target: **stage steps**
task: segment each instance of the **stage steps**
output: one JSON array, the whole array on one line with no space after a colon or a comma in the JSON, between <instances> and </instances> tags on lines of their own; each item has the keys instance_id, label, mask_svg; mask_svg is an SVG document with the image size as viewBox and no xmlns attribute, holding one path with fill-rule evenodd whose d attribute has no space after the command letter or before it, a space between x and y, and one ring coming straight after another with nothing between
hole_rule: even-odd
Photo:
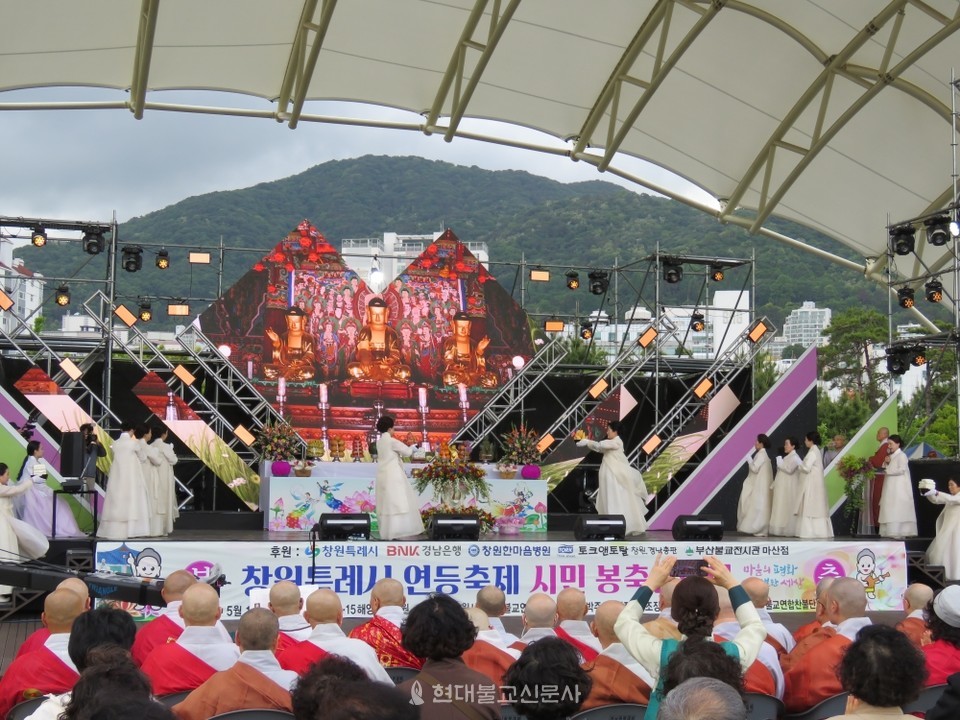
<instances>
[{"instance_id":1,"label":"stage steps","mask_svg":"<svg viewBox=\"0 0 960 720\"><path fill-rule=\"evenodd\" d=\"M907 549L908 573L908 583L919 582L930 585L935 590L940 590L949 584L945 576L945 570L943 566L927 564L925 551Z\"/></svg>"}]
</instances>

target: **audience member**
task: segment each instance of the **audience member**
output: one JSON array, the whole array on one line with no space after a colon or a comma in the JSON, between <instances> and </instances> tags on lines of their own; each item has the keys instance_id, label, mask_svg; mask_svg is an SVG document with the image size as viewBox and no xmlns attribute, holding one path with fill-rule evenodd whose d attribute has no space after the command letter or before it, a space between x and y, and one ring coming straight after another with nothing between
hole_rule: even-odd
<instances>
[{"instance_id":1,"label":"audience member","mask_svg":"<svg viewBox=\"0 0 960 720\"><path fill-rule=\"evenodd\" d=\"M688 679L699 677L714 678L727 684L742 695L746 691L742 669L737 658L729 652L731 646L707 641L703 638L692 639L679 644L676 651L672 653L663 671L662 693L664 698L676 687Z\"/></svg>"},{"instance_id":2,"label":"audience member","mask_svg":"<svg viewBox=\"0 0 960 720\"><path fill-rule=\"evenodd\" d=\"M325 718L331 706L336 701L335 686L347 682L354 682L371 686L366 672L352 661L335 655L326 655L311 666L298 681L292 691L292 703L294 716L305 720L316 720L316 718Z\"/></svg>"},{"instance_id":3,"label":"audience member","mask_svg":"<svg viewBox=\"0 0 960 720\"><path fill-rule=\"evenodd\" d=\"M141 668L150 679L156 696L196 689L216 672L232 667L239 658L239 651L233 642L224 640L220 630L217 626L221 613L218 593L211 586L198 582L185 590L179 612L185 624L183 632L176 641L154 647Z\"/></svg>"},{"instance_id":4,"label":"audience member","mask_svg":"<svg viewBox=\"0 0 960 720\"><path fill-rule=\"evenodd\" d=\"M503 675L509 667L519 656L520 652L503 644L500 634L491 626L485 613L477 607L466 608L467 615L477 629L477 636L472 646L463 653L462 658L467 667L488 677L498 687L502 685Z\"/></svg>"},{"instance_id":5,"label":"audience member","mask_svg":"<svg viewBox=\"0 0 960 720\"><path fill-rule=\"evenodd\" d=\"M947 679L947 686L934 708L927 711L926 716L926 720L956 720L960 715L960 673L955 673Z\"/></svg>"},{"instance_id":6,"label":"audience member","mask_svg":"<svg viewBox=\"0 0 960 720\"><path fill-rule=\"evenodd\" d=\"M290 647L278 654L280 665L301 675L305 673L314 662L328 654L335 654L351 660L364 669L370 680L393 684L390 678L379 662L375 651L366 643L360 640L348 637L342 632L343 613L341 601L334 591L327 589L318 589L308 597L305 616L313 631L306 640Z\"/></svg>"},{"instance_id":7,"label":"audience member","mask_svg":"<svg viewBox=\"0 0 960 720\"><path fill-rule=\"evenodd\" d=\"M556 603L549 595L542 593L535 593L528 598L522 614L523 632L520 640L510 646L521 651L531 642L546 637L556 637L555 628L558 616Z\"/></svg>"},{"instance_id":8,"label":"audience member","mask_svg":"<svg viewBox=\"0 0 960 720\"><path fill-rule=\"evenodd\" d=\"M655 681L649 672L630 655L616 636L614 629L616 621L625 606L622 602L610 600L603 603L597 608L591 628L603 649L594 660L582 664L591 679L592 687L581 708L585 710L609 704L622 703L648 704L651 690L655 685Z\"/></svg>"},{"instance_id":9,"label":"audience member","mask_svg":"<svg viewBox=\"0 0 960 720\"><path fill-rule=\"evenodd\" d=\"M489 619L490 625L499 633L504 644L509 646L520 638L506 631L501 618L507 613L506 596L502 589L493 585L488 585L478 590L476 601L476 607L483 611Z\"/></svg>"},{"instance_id":10,"label":"audience member","mask_svg":"<svg viewBox=\"0 0 960 720\"><path fill-rule=\"evenodd\" d=\"M132 699L149 701L151 697L151 688L149 680L136 666L127 650L114 645L101 645L91 650L87 655L89 662L67 698L60 717L64 720L101 717L93 709Z\"/></svg>"},{"instance_id":11,"label":"audience member","mask_svg":"<svg viewBox=\"0 0 960 720\"><path fill-rule=\"evenodd\" d=\"M662 639L668 639L681 640L682 636L673 617L671 608L673 592L679 582L678 578L672 578L659 589L659 604L660 612L656 619L643 624L647 631L655 637Z\"/></svg>"},{"instance_id":12,"label":"audience member","mask_svg":"<svg viewBox=\"0 0 960 720\"><path fill-rule=\"evenodd\" d=\"M773 645L765 642L759 649L757 659L743 673L743 685L747 692L762 693L782 699L784 694L784 680L778 654ZM724 588L716 587L719 605L719 611L713 627L713 639L718 642L728 641L735 637L740 628L730 600L729 594Z\"/></svg>"},{"instance_id":13,"label":"audience member","mask_svg":"<svg viewBox=\"0 0 960 720\"><path fill-rule=\"evenodd\" d=\"M294 719L299 720L408 720L417 720L421 717L416 706L411 703L411 696L401 692L395 687L369 681L361 669L350 661L332 656L327 656L314 665L311 669L298 683L293 693ZM353 670L345 669L344 665L353 666Z\"/></svg>"},{"instance_id":14,"label":"audience member","mask_svg":"<svg viewBox=\"0 0 960 720\"><path fill-rule=\"evenodd\" d=\"M434 593L411 610L402 627L402 645L412 654L426 659L419 674L397 686L414 704L419 705L423 720L450 720L458 718L499 720L500 716L498 691L488 677L467 667L461 656L475 641L477 630L459 603L450 596Z\"/></svg>"},{"instance_id":15,"label":"audience member","mask_svg":"<svg viewBox=\"0 0 960 720\"><path fill-rule=\"evenodd\" d=\"M924 617L924 611L933 598L933 589L923 583L913 583L906 588L903 600L903 608L906 614L905 618L896 625L896 629L905 634L917 648L921 647L923 638L927 631L927 627Z\"/></svg>"},{"instance_id":16,"label":"audience member","mask_svg":"<svg viewBox=\"0 0 960 720\"><path fill-rule=\"evenodd\" d=\"M782 624L774 622L769 612L766 608L769 603L769 585L761 579L754 577L749 577L743 581L741 585L750 598L767 632L766 642L774 647L778 655L789 653L797 643L790 631Z\"/></svg>"},{"instance_id":17,"label":"audience member","mask_svg":"<svg viewBox=\"0 0 960 720\"><path fill-rule=\"evenodd\" d=\"M299 587L295 583L288 581L281 581L276 583L270 588L268 608L278 617L279 625L279 638L277 650L278 655L288 648L307 639L310 635L313 628L303 615L304 603Z\"/></svg>"},{"instance_id":18,"label":"audience member","mask_svg":"<svg viewBox=\"0 0 960 720\"><path fill-rule=\"evenodd\" d=\"M853 577L836 578L827 591L823 601L829 621L835 625L835 630L826 628L820 630L821 641L806 648L806 652L797 657L785 673L786 688L785 705L789 712L803 712L823 700L842 691L835 669L860 630L872 622L865 615L867 600L863 584ZM794 656L811 637L800 643L790 656Z\"/></svg>"},{"instance_id":19,"label":"audience member","mask_svg":"<svg viewBox=\"0 0 960 720\"><path fill-rule=\"evenodd\" d=\"M393 578L384 578L376 582L371 592L371 607L372 619L354 628L349 634L350 638L361 640L371 646L376 653L379 663L384 667L410 667L421 668L424 660L412 654L403 647L400 628L404 618L404 606L406 602L402 584Z\"/></svg>"},{"instance_id":20,"label":"audience member","mask_svg":"<svg viewBox=\"0 0 960 720\"><path fill-rule=\"evenodd\" d=\"M712 678L690 678L674 688L664 700L660 710L659 720L746 720L747 714L743 700L734 688L722 681Z\"/></svg>"},{"instance_id":21,"label":"audience member","mask_svg":"<svg viewBox=\"0 0 960 720\"><path fill-rule=\"evenodd\" d=\"M544 637L527 645L520 657L509 669L505 677L505 694L519 714L533 720L559 720L579 711L591 691L592 683L590 676L581 668L579 655L574 647L557 637Z\"/></svg>"},{"instance_id":22,"label":"audience member","mask_svg":"<svg viewBox=\"0 0 960 720\"><path fill-rule=\"evenodd\" d=\"M585 594L580 588L564 588L557 596L557 615L558 621L555 631L557 636L569 642L577 648L585 662L595 659L601 649L600 645L585 619L588 613L588 607Z\"/></svg>"},{"instance_id":23,"label":"audience member","mask_svg":"<svg viewBox=\"0 0 960 720\"><path fill-rule=\"evenodd\" d=\"M296 673L281 668L274 654L278 643L279 626L277 618L271 611L264 608L252 608L241 617L236 634L236 644L240 651L239 659L232 667L214 674L172 709L181 720L205 720L216 715L243 709L274 709L292 712L290 692L297 678Z\"/></svg>"},{"instance_id":24,"label":"audience member","mask_svg":"<svg viewBox=\"0 0 960 720\"><path fill-rule=\"evenodd\" d=\"M41 627L36 630L27 637L17 650L15 657L39 649L50 635L50 631L45 627ZM84 610L89 610L91 606L88 587L82 579L74 577L65 579L58 584L57 590L64 589L71 590L78 594L82 599L84 604Z\"/></svg>"},{"instance_id":25,"label":"audience member","mask_svg":"<svg viewBox=\"0 0 960 720\"><path fill-rule=\"evenodd\" d=\"M873 718L881 717L885 720L906 720L914 716L902 714L901 707L917 698L923 687L926 676L922 654L903 633L884 625L875 625L862 628L853 642L847 649L836 671L843 690L849 693L843 717Z\"/></svg>"},{"instance_id":26,"label":"audience member","mask_svg":"<svg viewBox=\"0 0 960 720\"><path fill-rule=\"evenodd\" d=\"M825 607L826 609L825 600L829 587L836 578L826 577L820 580L815 589L815 615L814 619L796 630L793 635L796 644L800 644L807 638L824 628L832 628L833 625L826 616ZM784 663L784 670L789 669ZM782 656L782 660L785 660L785 656Z\"/></svg>"},{"instance_id":27,"label":"audience member","mask_svg":"<svg viewBox=\"0 0 960 720\"><path fill-rule=\"evenodd\" d=\"M146 699L127 695L119 699L108 696L101 696L87 707L80 709L77 715L73 720L129 720L134 717L138 720L176 720L176 716L163 704L152 699Z\"/></svg>"},{"instance_id":28,"label":"audience member","mask_svg":"<svg viewBox=\"0 0 960 720\"><path fill-rule=\"evenodd\" d=\"M928 685L936 685L946 683L949 676L960 671L960 586L951 585L940 591L929 604L925 613L925 619L930 632L930 642L921 646L925 656L928 675Z\"/></svg>"},{"instance_id":29,"label":"audience member","mask_svg":"<svg viewBox=\"0 0 960 720\"><path fill-rule=\"evenodd\" d=\"M66 589L57 589L45 598L41 622L51 633L39 648L15 658L0 680L0 717L5 717L12 707L22 700L47 693L63 693L71 689L78 679L78 671L68 652L70 634L74 621L85 611L85 603L76 592Z\"/></svg>"}]
</instances>

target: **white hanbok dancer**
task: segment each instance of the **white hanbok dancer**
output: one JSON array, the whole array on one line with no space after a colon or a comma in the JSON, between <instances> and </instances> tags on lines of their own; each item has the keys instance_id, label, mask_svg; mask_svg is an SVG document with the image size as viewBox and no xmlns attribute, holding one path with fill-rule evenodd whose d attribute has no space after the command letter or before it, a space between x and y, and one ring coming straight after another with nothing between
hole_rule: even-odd
<instances>
[{"instance_id":1,"label":"white hanbok dancer","mask_svg":"<svg viewBox=\"0 0 960 720\"><path fill-rule=\"evenodd\" d=\"M161 518L158 534L167 535L172 532L175 519L179 516L176 494L176 483L173 468L178 462L177 456L173 449L173 444L167 441L169 433L167 427L158 426L153 430L154 439L151 445L161 460L158 470L159 480L154 501L155 513Z\"/></svg>"},{"instance_id":2,"label":"white hanbok dancer","mask_svg":"<svg viewBox=\"0 0 960 720\"><path fill-rule=\"evenodd\" d=\"M778 536L795 537L797 521L796 511L800 490L800 486L798 482L798 474L801 462L796 450L797 441L792 436L784 440L784 455L776 457L777 471L773 484L772 506L769 524L769 534Z\"/></svg>"},{"instance_id":3,"label":"white hanbok dancer","mask_svg":"<svg viewBox=\"0 0 960 720\"><path fill-rule=\"evenodd\" d=\"M418 506L419 500L402 467L402 458L411 456L414 448L406 445L393 437L394 419L389 416L382 416L377 422L377 429L381 434L377 441L377 469L375 483L375 498L380 539L389 540L422 534L424 529Z\"/></svg>"},{"instance_id":4,"label":"white hanbok dancer","mask_svg":"<svg viewBox=\"0 0 960 720\"><path fill-rule=\"evenodd\" d=\"M916 536L918 532L916 513L909 470L908 459L902 449L902 437L895 434L888 437L888 456L885 464L883 487L880 501L879 524L879 536L897 539Z\"/></svg>"},{"instance_id":5,"label":"white hanbok dancer","mask_svg":"<svg viewBox=\"0 0 960 720\"><path fill-rule=\"evenodd\" d=\"M31 490L30 483L8 484L10 478L9 467L4 463L0 463L0 562L10 563L30 559L37 559L45 555L49 546L48 541L41 531L15 518L13 506L15 497ZM12 587L0 585L0 602L7 602L10 598Z\"/></svg>"},{"instance_id":6,"label":"white hanbok dancer","mask_svg":"<svg viewBox=\"0 0 960 720\"><path fill-rule=\"evenodd\" d=\"M960 580L960 487L955 480L949 479L947 483L948 492L944 493L932 488L922 493L930 503L946 506L936 521L936 535L927 551L928 564L944 566L947 580Z\"/></svg>"},{"instance_id":7,"label":"white hanbok dancer","mask_svg":"<svg viewBox=\"0 0 960 720\"><path fill-rule=\"evenodd\" d=\"M142 469L142 445L134 436L134 426L129 423L123 423L120 437L113 444L112 451L114 456L109 475L98 534L101 538L114 539L123 539L150 536L150 508L148 498L148 492Z\"/></svg>"},{"instance_id":8,"label":"white hanbok dancer","mask_svg":"<svg viewBox=\"0 0 960 720\"><path fill-rule=\"evenodd\" d=\"M758 434L754 447L754 452L747 456L748 473L742 487L737 513L738 519L737 528L739 532L762 537L768 535L771 512L773 476L771 462L767 451L771 442L766 434Z\"/></svg>"},{"instance_id":9,"label":"white hanbok dancer","mask_svg":"<svg viewBox=\"0 0 960 720\"><path fill-rule=\"evenodd\" d=\"M32 440L27 443L27 455L21 467L17 484L26 484L30 490L19 495L14 504L17 518L40 531L46 537L51 537L53 532L52 524L54 502L57 502L57 537L79 537L85 535L79 528L69 505L63 497L55 497L52 488L47 485L48 470L43 460L44 451L40 441Z\"/></svg>"},{"instance_id":10,"label":"white hanbok dancer","mask_svg":"<svg viewBox=\"0 0 960 720\"><path fill-rule=\"evenodd\" d=\"M584 439L577 442L578 447L586 447L603 455L599 471L599 487L596 505L598 513L623 515L625 519L625 531L627 535L637 535L645 533L647 528L645 517L647 509L646 505L650 497L639 470L631 466L625 455L623 442L619 435L622 424L618 421L611 421L607 427L607 439L602 441Z\"/></svg>"},{"instance_id":11,"label":"white hanbok dancer","mask_svg":"<svg viewBox=\"0 0 960 720\"><path fill-rule=\"evenodd\" d=\"M160 480L160 467L163 461L158 450L151 445L153 434L152 428L146 425L141 425L136 428L134 435L140 445L139 456L148 497L150 536L159 536L163 534L163 519L158 513L158 507Z\"/></svg>"},{"instance_id":12,"label":"white hanbok dancer","mask_svg":"<svg viewBox=\"0 0 960 720\"><path fill-rule=\"evenodd\" d=\"M819 448L820 436L818 432L812 431L805 435L805 444L808 449L800 468L802 483L797 509L797 537L805 539L824 539L833 537L833 531L825 485L821 452Z\"/></svg>"}]
</instances>

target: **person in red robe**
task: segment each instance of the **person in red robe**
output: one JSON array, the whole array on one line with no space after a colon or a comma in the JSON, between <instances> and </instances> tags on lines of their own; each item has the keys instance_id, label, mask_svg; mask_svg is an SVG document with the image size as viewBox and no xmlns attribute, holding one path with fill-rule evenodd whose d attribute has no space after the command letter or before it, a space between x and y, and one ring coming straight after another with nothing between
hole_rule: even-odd
<instances>
[{"instance_id":1,"label":"person in red robe","mask_svg":"<svg viewBox=\"0 0 960 720\"><path fill-rule=\"evenodd\" d=\"M403 621L406 600L401 582L391 578L383 578L376 583L371 592L371 609L373 613L373 619L356 627L349 633L349 637L364 641L376 651L380 664L386 667L410 667L421 669L424 660L415 656L403 647L400 627Z\"/></svg>"},{"instance_id":2,"label":"person in red robe","mask_svg":"<svg viewBox=\"0 0 960 720\"><path fill-rule=\"evenodd\" d=\"M815 616L814 620L798 628L793 634L794 642L798 644L807 637L811 635L829 622L826 616L823 602L825 594L830 584L833 582L834 578L830 577L823 577L816 586L815 593L816 602L815 607ZM786 656L780 656L782 660ZM784 666L784 670L788 669Z\"/></svg>"},{"instance_id":3,"label":"person in red robe","mask_svg":"<svg viewBox=\"0 0 960 720\"><path fill-rule=\"evenodd\" d=\"M555 631L557 636L573 644L578 649L585 662L595 659L602 648L585 620L588 610L585 593L578 588L564 588L557 596L557 615L558 621Z\"/></svg>"},{"instance_id":4,"label":"person in red robe","mask_svg":"<svg viewBox=\"0 0 960 720\"><path fill-rule=\"evenodd\" d=\"M40 649L44 644L50 634L49 630L45 627L41 627L36 630L27 637L17 650L15 657L19 657L22 654ZM83 600L85 610L89 610L91 606L89 594L89 590L85 582L79 578L67 578L58 584L57 589L66 589L71 590L78 594Z\"/></svg>"},{"instance_id":5,"label":"person in red robe","mask_svg":"<svg viewBox=\"0 0 960 720\"><path fill-rule=\"evenodd\" d=\"M781 624L774 622L767 608L770 603L769 594L769 585L759 578L749 577L744 580L741 585L750 598L767 632L765 642L771 645L779 656L786 655L795 647L796 642L788 628Z\"/></svg>"},{"instance_id":6,"label":"person in red robe","mask_svg":"<svg viewBox=\"0 0 960 720\"><path fill-rule=\"evenodd\" d=\"M217 625L221 614L217 592L210 586L203 583L195 583L184 592L180 612L185 624L184 631L176 641L157 646L150 652L141 669L150 678L156 697L195 689L217 672L232 667L238 659L240 654L235 644L224 639Z\"/></svg>"},{"instance_id":7,"label":"person in red robe","mask_svg":"<svg viewBox=\"0 0 960 720\"><path fill-rule=\"evenodd\" d=\"M784 694L784 680L778 654L771 644L764 642L759 651L756 659L743 673L744 691L764 694L782 699ZM715 641L720 642L733 640L741 629L728 593L724 588L716 587L720 609L714 622L713 637Z\"/></svg>"},{"instance_id":8,"label":"person in red robe","mask_svg":"<svg viewBox=\"0 0 960 720\"><path fill-rule=\"evenodd\" d=\"M938 593L928 607L925 617L930 632L929 641L921 647L925 657L928 674L927 685L931 686L946 683L950 676L960 671L960 586L952 585L945 588Z\"/></svg>"},{"instance_id":9,"label":"person in red robe","mask_svg":"<svg viewBox=\"0 0 960 720\"><path fill-rule=\"evenodd\" d=\"M921 648L928 629L924 615L925 609L933 598L933 590L928 586L921 583L913 583L907 587L904 595L903 606L906 616L903 620L895 625L896 629L905 634L917 648Z\"/></svg>"},{"instance_id":10,"label":"person in red robe","mask_svg":"<svg viewBox=\"0 0 960 720\"><path fill-rule=\"evenodd\" d=\"M292 712L290 692L298 677L296 673L281 668L275 655L278 640L279 628L277 617L267 608L252 608L241 617L236 635L236 643L240 651L239 659L231 668L215 673L172 709L180 720L203 720L220 714L249 709L271 709Z\"/></svg>"},{"instance_id":11,"label":"person in red robe","mask_svg":"<svg viewBox=\"0 0 960 720\"><path fill-rule=\"evenodd\" d=\"M79 677L76 667L68 652L68 647L70 632L75 619L85 611L85 604L76 592L66 589L59 589L49 594L45 599L41 621L50 633L43 645L14 659L0 680L0 717L5 717L15 705L27 699L49 693L60 694L71 689Z\"/></svg>"},{"instance_id":12,"label":"person in red robe","mask_svg":"<svg viewBox=\"0 0 960 720\"><path fill-rule=\"evenodd\" d=\"M529 643L547 637L558 637L555 628L558 618L556 603L549 595L542 593L534 593L527 599L522 616L523 630L520 640L509 646L522 652Z\"/></svg>"},{"instance_id":13,"label":"person in red robe","mask_svg":"<svg viewBox=\"0 0 960 720\"><path fill-rule=\"evenodd\" d=\"M268 608L277 616L279 624L279 637L277 651L278 655L285 650L307 639L311 633L312 627L302 614L304 603L300 589L295 583L288 581L281 581L276 583L270 588Z\"/></svg>"},{"instance_id":14,"label":"person in red robe","mask_svg":"<svg viewBox=\"0 0 960 720\"><path fill-rule=\"evenodd\" d=\"M880 443L878 449L870 459L871 464L875 470L875 474L870 483L869 506L865 509L869 512L866 525L874 532L879 528L879 511L885 476L884 471L888 457L888 443L890 432L887 427L880 427L875 438Z\"/></svg>"},{"instance_id":15,"label":"person in red robe","mask_svg":"<svg viewBox=\"0 0 960 720\"><path fill-rule=\"evenodd\" d=\"M490 624L488 616L483 611L476 607L466 608L467 615L477 629L477 636L470 648L463 652L462 658L467 667L486 676L499 687L503 685L503 676L511 664L519 658L520 652L505 645L498 631Z\"/></svg>"},{"instance_id":16,"label":"person in red robe","mask_svg":"<svg viewBox=\"0 0 960 720\"><path fill-rule=\"evenodd\" d=\"M865 615L867 600L864 585L854 578L837 578L830 585L824 599L827 617L835 626L834 633L808 649L785 673L786 690L784 701L787 711L791 713L803 712L825 699L843 691L835 671L846 650L856 637L857 631L873 623Z\"/></svg>"},{"instance_id":17,"label":"person in red robe","mask_svg":"<svg viewBox=\"0 0 960 720\"><path fill-rule=\"evenodd\" d=\"M601 651L593 660L582 663L582 667L592 680L592 687L581 708L586 710L605 705L620 703L648 704L651 691L656 683L649 673L627 651L614 633L614 625L624 607L624 603L612 600L603 602L597 609L590 627L601 646Z\"/></svg>"},{"instance_id":18,"label":"person in red robe","mask_svg":"<svg viewBox=\"0 0 960 720\"><path fill-rule=\"evenodd\" d=\"M136 665L141 666L155 647L173 642L181 636L185 624L180 614L180 609L184 592L199 581L187 570L176 570L165 579L160 593L166 605L156 618L142 625L137 634L131 653Z\"/></svg>"}]
</instances>

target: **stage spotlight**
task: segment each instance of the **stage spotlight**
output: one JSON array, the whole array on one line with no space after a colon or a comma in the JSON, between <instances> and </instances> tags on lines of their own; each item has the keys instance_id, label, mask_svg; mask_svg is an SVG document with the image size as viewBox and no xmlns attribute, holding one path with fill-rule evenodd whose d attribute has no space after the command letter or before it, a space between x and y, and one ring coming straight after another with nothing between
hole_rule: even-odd
<instances>
[{"instance_id":1,"label":"stage spotlight","mask_svg":"<svg viewBox=\"0 0 960 720\"><path fill-rule=\"evenodd\" d=\"M902 349L887 349L886 367L888 372L895 375L902 375L906 373L908 369L912 358L908 358Z\"/></svg>"},{"instance_id":2,"label":"stage spotlight","mask_svg":"<svg viewBox=\"0 0 960 720\"><path fill-rule=\"evenodd\" d=\"M555 318L550 318L544 321L544 331L551 333L561 332L564 330L565 324L562 320Z\"/></svg>"},{"instance_id":3,"label":"stage spotlight","mask_svg":"<svg viewBox=\"0 0 960 720\"><path fill-rule=\"evenodd\" d=\"M940 303L943 298L943 286L941 281L936 279L932 279L925 284L925 297L928 302L935 303Z\"/></svg>"},{"instance_id":4,"label":"stage spotlight","mask_svg":"<svg viewBox=\"0 0 960 720\"><path fill-rule=\"evenodd\" d=\"M511 364L515 370L522 370L526 363L525 357L519 355L515 355L511 360Z\"/></svg>"},{"instance_id":5,"label":"stage spotlight","mask_svg":"<svg viewBox=\"0 0 960 720\"><path fill-rule=\"evenodd\" d=\"M45 246L47 242L47 234L45 230L42 226L37 226L32 229L32 236L31 241L34 246L39 248Z\"/></svg>"},{"instance_id":6,"label":"stage spotlight","mask_svg":"<svg viewBox=\"0 0 960 720\"><path fill-rule=\"evenodd\" d=\"M96 255L102 253L105 248L105 244L103 231L98 229L89 228L84 231L82 239L85 254Z\"/></svg>"},{"instance_id":7,"label":"stage spotlight","mask_svg":"<svg viewBox=\"0 0 960 720\"><path fill-rule=\"evenodd\" d=\"M910 361L913 366L920 367L926 364L925 350L920 346L909 351Z\"/></svg>"},{"instance_id":8,"label":"stage spotlight","mask_svg":"<svg viewBox=\"0 0 960 720\"><path fill-rule=\"evenodd\" d=\"M138 315L139 319L144 322L149 322L152 318L152 307L150 302L146 300L140 300L139 304Z\"/></svg>"},{"instance_id":9,"label":"stage spotlight","mask_svg":"<svg viewBox=\"0 0 960 720\"><path fill-rule=\"evenodd\" d=\"M941 247L945 245L951 238L951 222L948 216L944 215L928 219L925 223L927 239L928 243L934 246Z\"/></svg>"},{"instance_id":10,"label":"stage spotlight","mask_svg":"<svg viewBox=\"0 0 960 720\"><path fill-rule=\"evenodd\" d=\"M703 332L705 329L705 316L701 313L696 311L692 313L690 323L690 329L694 332Z\"/></svg>"},{"instance_id":11,"label":"stage spotlight","mask_svg":"<svg viewBox=\"0 0 960 720\"><path fill-rule=\"evenodd\" d=\"M748 331L747 338L750 342L755 343L759 342L772 328L762 319L757 321Z\"/></svg>"},{"instance_id":12,"label":"stage spotlight","mask_svg":"<svg viewBox=\"0 0 960 720\"><path fill-rule=\"evenodd\" d=\"M589 282L589 290L591 294L598 295L602 295L607 292L609 285L609 275L606 271L594 270L589 272L588 276Z\"/></svg>"},{"instance_id":13,"label":"stage spotlight","mask_svg":"<svg viewBox=\"0 0 960 720\"><path fill-rule=\"evenodd\" d=\"M142 267L142 255L143 249L139 246L124 246L121 251L121 261L123 269L128 272L138 272Z\"/></svg>"},{"instance_id":14,"label":"stage spotlight","mask_svg":"<svg viewBox=\"0 0 960 720\"><path fill-rule=\"evenodd\" d=\"M571 290L575 290L579 289L580 285L579 272L571 270L565 274L566 280L566 284L567 288Z\"/></svg>"},{"instance_id":15,"label":"stage spotlight","mask_svg":"<svg viewBox=\"0 0 960 720\"><path fill-rule=\"evenodd\" d=\"M529 279L534 282L548 282L550 279L550 274L549 270L546 270L540 267L529 270Z\"/></svg>"},{"instance_id":16,"label":"stage spotlight","mask_svg":"<svg viewBox=\"0 0 960 720\"><path fill-rule=\"evenodd\" d=\"M165 270L169 268L170 264L170 259L169 252L165 249L161 249L157 254L155 262L156 267L161 270Z\"/></svg>"},{"instance_id":17,"label":"stage spotlight","mask_svg":"<svg viewBox=\"0 0 960 720\"><path fill-rule=\"evenodd\" d=\"M898 289L897 293L898 299L898 303L902 308L907 309L914 307L915 303L915 293L914 289L907 286L905 286Z\"/></svg>"},{"instance_id":18,"label":"stage spotlight","mask_svg":"<svg viewBox=\"0 0 960 720\"><path fill-rule=\"evenodd\" d=\"M168 303L167 310L169 316L188 316L190 313L189 305L183 300L176 300Z\"/></svg>"},{"instance_id":19,"label":"stage spotlight","mask_svg":"<svg viewBox=\"0 0 960 720\"><path fill-rule=\"evenodd\" d=\"M710 270L711 274L711 279L715 282L720 282L724 280L725 276L724 267L717 265L713 265Z\"/></svg>"},{"instance_id":20,"label":"stage spotlight","mask_svg":"<svg viewBox=\"0 0 960 720\"><path fill-rule=\"evenodd\" d=\"M669 284L675 284L680 282L683 277L683 269L681 264L674 261L663 261L663 279Z\"/></svg>"},{"instance_id":21,"label":"stage spotlight","mask_svg":"<svg viewBox=\"0 0 960 720\"><path fill-rule=\"evenodd\" d=\"M580 335L581 339L586 340L591 340L594 334L593 325L590 321L581 323Z\"/></svg>"},{"instance_id":22,"label":"stage spotlight","mask_svg":"<svg viewBox=\"0 0 960 720\"><path fill-rule=\"evenodd\" d=\"M896 255L905 256L913 252L915 248L915 228L911 225L903 225L890 230L890 246L892 250Z\"/></svg>"},{"instance_id":23,"label":"stage spotlight","mask_svg":"<svg viewBox=\"0 0 960 720\"><path fill-rule=\"evenodd\" d=\"M71 298L69 287L64 283L57 288L55 295L55 303L59 306L64 307L70 304Z\"/></svg>"}]
</instances>

